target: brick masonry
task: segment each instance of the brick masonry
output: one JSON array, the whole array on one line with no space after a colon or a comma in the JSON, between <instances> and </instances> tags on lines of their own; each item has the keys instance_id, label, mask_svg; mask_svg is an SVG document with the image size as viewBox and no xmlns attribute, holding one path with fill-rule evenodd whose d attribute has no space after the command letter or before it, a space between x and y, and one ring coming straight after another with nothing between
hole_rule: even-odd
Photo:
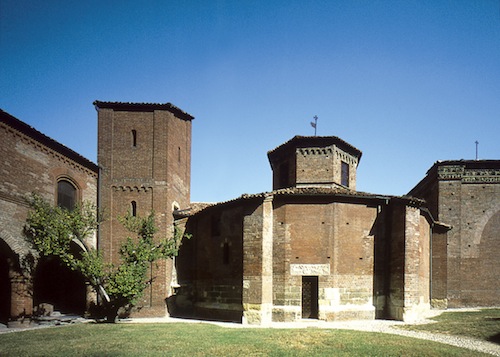
<instances>
[{"instance_id":1,"label":"brick masonry","mask_svg":"<svg viewBox=\"0 0 500 357\"><path fill-rule=\"evenodd\" d=\"M106 219L101 225L99 235L99 246L108 261L118 263L120 246L130 234L118 221L117 217L125 215L135 205L136 215L147 216L151 211L155 211L155 222L159 229L157 238L171 238L173 234L173 211L181 207L188 207L190 200L191 117L165 105L95 102L98 112L98 161L100 169L99 198L99 209ZM173 263L171 259L152 265L150 273L152 281L134 310L133 316L165 316L167 312L166 300L171 296L172 272Z\"/></svg>"},{"instance_id":2,"label":"brick masonry","mask_svg":"<svg viewBox=\"0 0 500 357\"><path fill-rule=\"evenodd\" d=\"M432 214L439 220L452 226L447 238L447 254L442 253L443 244L439 243L438 251L433 257L437 260L432 264L439 283L433 282L433 298L442 304L447 303L449 307L482 306L497 306L500 300L500 281L497 273L500 269L500 240L500 160L461 160L438 162L429 170L427 176L409 193L427 200ZM442 301L446 295L446 301Z\"/></svg>"},{"instance_id":3,"label":"brick masonry","mask_svg":"<svg viewBox=\"0 0 500 357\"><path fill-rule=\"evenodd\" d=\"M337 137L295 137L268 153L273 175L273 192L243 196L232 201L195 207L190 201L191 116L170 104L95 102L98 114L99 191L97 166L3 111L0 124L3 181L0 186L0 284L2 301L0 319L20 324L33 312L32 287L22 272L19 258L31 252L21 235L27 212L24 196L34 190L55 204L58 179L70 180L77 189L79 200L97 201L106 221L101 225L98 242L95 236L88 244L98 245L109 262L118 262L118 249L128 234L115 218L134 208L140 216L155 210L160 237L171 237L174 225L191 234L193 238L184 241L178 258L152 266L153 282L134 311L133 316L193 316L265 325L271 321L295 321L317 311L317 318L327 320L389 318L411 321L418 318L431 306L497 306L500 297L498 232L500 228L500 160L438 162L409 194L426 200L356 193L356 171L362 152ZM306 279L318 291L305 298ZM312 295L316 302L307 302Z\"/></svg>"},{"instance_id":4,"label":"brick masonry","mask_svg":"<svg viewBox=\"0 0 500 357\"><path fill-rule=\"evenodd\" d=\"M38 193L50 203L56 204L57 196L57 182L62 179L69 181L76 187L78 201L96 202L97 192L97 166L66 147L54 141L5 112L0 111L0 155L2 162L0 189L0 244L0 260L7 261L3 266L0 279L3 300L0 309L1 322L8 322L11 326L28 322L33 310L33 298L39 296L38 291L33 291L33 277L23 269L23 259L32 253L24 238L23 231L28 211L26 198L32 193ZM86 243L96 246L95 236ZM55 278L60 272L51 272Z\"/></svg>"},{"instance_id":5,"label":"brick masonry","mask_svg":"<svg viewBox=\"0 0 500 357\"><path fill-rule=\"evenodd\" d=\"M295 138L268 154L273 170L291 169L287 174L286 189L280 173L273 174L276 191L269 193L243 196L235 200L214 205L185 214L183 226L194 238L183 245L177 262L180 288L176 297L192 309L186 314L224 320L231 313L232 319L243 323L264 325L272 321L296 321L312 314L317 318L325 320L392 318L409 321L417 319L429 308L430 244L432 217L421 208L424 201L376 195L362 194L355 192L355 168L350 172L351 188L340 184L339 168L347 155L357 152L348 147L351 153L342 152L342 160L334 161L337 149L329 139L323 142L322 138ZM311 302L304 293L306 279L318 282ZM222 259L224 243L230 242L232 258L229 264ZM232 295L231 305L225 303L227 291L242 292L241 296ZM357 167L357 161L352 160L351 164ZM326 172L325 167L333 168Z\"/></svg>"}]
</instances>

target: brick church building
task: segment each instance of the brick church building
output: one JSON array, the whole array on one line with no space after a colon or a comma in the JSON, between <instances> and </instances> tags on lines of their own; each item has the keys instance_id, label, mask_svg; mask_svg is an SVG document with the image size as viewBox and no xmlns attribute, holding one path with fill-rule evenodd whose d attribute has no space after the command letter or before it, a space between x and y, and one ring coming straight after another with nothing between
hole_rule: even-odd
<instances>
[{"instance_id":1,"label":"brick church building","mask_svg":"<svg viewBox=\"0 0 500 357\"><path fill-rule=\"evenodd\" d=\"M0 112L0 126L3 179L0 186L0 322L15 326L29 320L35 306L45 302L64 312L82 313L87 307L91 295L82 280L54 259L37 259L33 271L27 271L26 261L31 249L24 240L22 231L28 208L24 197L34 191L53 203L69 207L84 200L96 202L106 218L89 244L101 250L108 261L117 261L119 247L126 235L116 217L129 211L144 216L154 210L161 236L173 235L174 226L193 236L184 242L177 258L152 267L154 279L133 311L133 316L182 316L234 321L251 324L265 324L272 321L297 321L304 318L329 320L388 318L409 321L420 318L432 306L500 306L500 284L494 273L499 270L500 194L500 160L456 161L437 162L407 196L386 196L356 191L356 172L362 152L338 137L295 137L269 152L268 156L273 174L272 191L242 196L229 201L213 204L190 202L191 129L193 116L170 104L128 103L95 101L98 120L98 166L5 112Z\"/></svg>"}]
</instances>

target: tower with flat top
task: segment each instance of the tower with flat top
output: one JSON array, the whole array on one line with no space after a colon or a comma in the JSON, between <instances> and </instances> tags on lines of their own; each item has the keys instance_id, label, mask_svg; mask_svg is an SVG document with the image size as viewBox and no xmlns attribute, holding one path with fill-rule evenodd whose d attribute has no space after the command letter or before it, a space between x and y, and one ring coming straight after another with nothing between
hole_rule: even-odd
<instances>
[{"instance_id":1,"label":"tower with flat top","mask_svg":"<svg viewBox=\"0 0 500 357\"><path fill-rule=\"evenodd\" d=\"M108 262L119 263L119 250L126 237L131 235L116 218L129 212L133 215L147 216L152 210L155 214L155 222L159 230L156 236L160 238L169 237L173 234L173 210L189 206L190 198L191 132L191 122L194 117L169 103L163 104L108 102L94 101L98 115L99 208L104 220L99 229L99 248ZM163 316L167 315L166 301L171 295L172 273L173 267L172 260L167 260L151 266L151 282L136 306L137 311L133 312L134 316Z\"/></svg>"}]
</instances>

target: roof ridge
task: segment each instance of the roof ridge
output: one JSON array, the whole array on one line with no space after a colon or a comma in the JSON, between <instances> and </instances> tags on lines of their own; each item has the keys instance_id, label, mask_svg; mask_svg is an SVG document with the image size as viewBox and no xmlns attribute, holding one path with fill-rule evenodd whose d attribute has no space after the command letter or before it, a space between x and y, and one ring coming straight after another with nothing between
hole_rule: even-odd
<instances>
[{"instance_id":1,"label":"roof ridge","mask_svg":"<svg viewBox=\"0 0 500 357\"><path fill-rule=\"evenodd\" d=\"M184 111L178 107L169 102L165 103L133 102L104 101L95 100L93 103L96 108L137 111L141 110L146 111L163 110L167 110L171 112L175 115L182 119L187 120L193 120L194 116Z\"/></svg>"}]
</instances>

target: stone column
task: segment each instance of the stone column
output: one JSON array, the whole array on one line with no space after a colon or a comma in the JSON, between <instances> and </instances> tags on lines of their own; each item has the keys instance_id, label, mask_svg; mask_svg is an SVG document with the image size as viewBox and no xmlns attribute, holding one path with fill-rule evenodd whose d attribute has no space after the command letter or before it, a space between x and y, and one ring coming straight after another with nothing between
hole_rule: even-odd
<instances>
[{"instance_id":1,"label":"stone column","mask_svg":"<svg viewBox=\"0 0 500 357\"><path fill-rule=\"evenodd\" d=\"M406 322L411 322L421 319L430 309L430 223L422 216L418 208L407 206L405 218L405 243L404 284L404 303L402 320Z\"/></svg>"},{"instance_id":2,"label":"stone column","mask_svg":"<svg viewBox=\"0 0 500 357\"><path fill-rule=\"evenodd\" d=\"M273 289L272 270L273 213L272 196L265 198L262 204L249 215L244 216L243 249L243 324L248 324L265 325L271 323L272 319Z\"/></svg>"},{"instance_id":3,"label":"stone column","mask_svg":"<svg viewBox=\"0 0 500 357\"><path fill-rule=\"evenodd\" d=\"M9 327L21 327L30 324L33 311L33 303L32 294L30 294L29 284L26 278L24 277L18 272L11 269L10 273L11 291L11 320L8 324Z\"/></svg>"}]
</instances>

